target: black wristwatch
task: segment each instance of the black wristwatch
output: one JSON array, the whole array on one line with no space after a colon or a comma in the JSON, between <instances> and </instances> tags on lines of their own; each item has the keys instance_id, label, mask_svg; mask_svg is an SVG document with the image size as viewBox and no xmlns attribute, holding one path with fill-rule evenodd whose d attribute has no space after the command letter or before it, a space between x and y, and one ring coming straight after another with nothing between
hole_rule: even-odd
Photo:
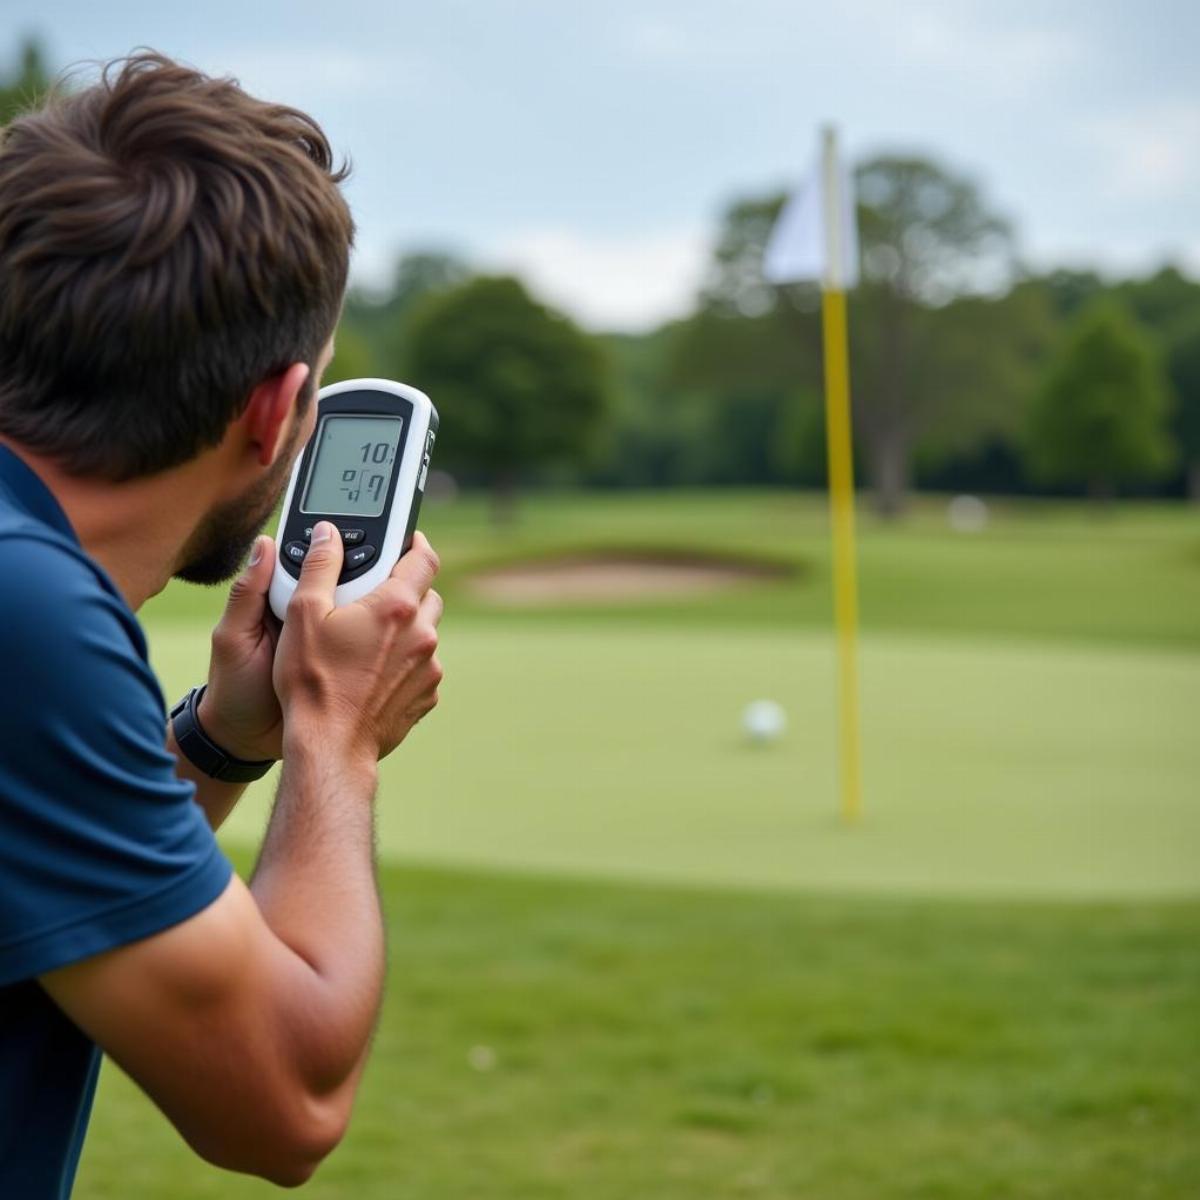
<instances>
[{"instance_id":1,"label":"black wristwatch","mask_svg":"<svg viewBox=\"0 0 1200 1200\"><path fill-rule=\"evenodd\" d=\"M192 764L207 775L222 782L235 783L249 783L264 776L275 763L274 759L253 761L237 758L223 750L207 736L199 721L197 709L207 685L192 688L172 709L170 715L175 740L179 749Z\"/></svg>"}]
</instances>

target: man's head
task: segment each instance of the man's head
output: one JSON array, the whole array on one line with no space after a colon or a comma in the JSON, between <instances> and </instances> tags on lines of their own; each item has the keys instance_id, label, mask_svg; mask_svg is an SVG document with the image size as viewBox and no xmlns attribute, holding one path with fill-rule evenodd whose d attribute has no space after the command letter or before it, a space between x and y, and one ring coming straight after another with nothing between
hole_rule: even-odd
<instances>
[{"instance_id":1,"label":"man's head","mask_svg":"<svg viewBox=\"0 0 1200 1200\"><path fill-rule=\"evenodd\" d=\"M93 87L55 97L41 110L16 119L0 135L0 433L75 475L120 483L176 468L217 445L266 388L265 408L292 405L302 417L341 308L353 228L326 137L314 120L294 109L258 101L229 80L214 79L150 52L111 64ZM230 574L276 501L300 441L300 422L283 420L290 435L272 449L262 475L239 496L226 497L196 531L182 559L180 575L209 582Z\"/></svg>"}]
</instances>

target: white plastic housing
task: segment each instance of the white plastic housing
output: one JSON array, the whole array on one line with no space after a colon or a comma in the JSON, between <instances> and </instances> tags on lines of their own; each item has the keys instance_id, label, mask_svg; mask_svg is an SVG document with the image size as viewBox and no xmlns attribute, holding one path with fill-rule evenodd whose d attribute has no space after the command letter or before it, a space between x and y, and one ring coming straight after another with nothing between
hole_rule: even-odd
<instances>
[{"instance_id":1,"label":"white plastic housing","mask_svg":"<svg viewBox=\"0 0 1200 1200\"><path fill-rule=\"evenodd\" d=\"M334 602L337 607L352 602L372 591L388 576L404 550L404 540L414 503L419 503L425 484L425 448L434 408L428 396L414 387L386 379L365 378L340 382L321 389L318 396L318 430L321 416L321 402L330 397L353 391L372 391L388 393L408 400L413 406L411 423L407 429L397 473L391 509L387 516L385 536L372 565L359 576L335 588ZM305 467L305 455L301 452L293 468L278 527L275 568L269 592L269 602L272 610L282 622L298 581L283 567L280 557L288 516L302 491L301 474ZM370 405L364 405L362 413L370 413Z\"/></svg>"}]
</instances>

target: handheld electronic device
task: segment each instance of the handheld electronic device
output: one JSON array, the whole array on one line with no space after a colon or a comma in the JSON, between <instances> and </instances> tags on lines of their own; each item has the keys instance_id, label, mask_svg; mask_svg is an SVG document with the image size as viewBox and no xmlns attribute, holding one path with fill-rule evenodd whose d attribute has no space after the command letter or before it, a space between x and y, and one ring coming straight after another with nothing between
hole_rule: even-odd
<instances>
[{"instance_id":1,"label":"handheld electronic device","mask_svg":"<svg viewBox=\"0 0 1200 1200\"><path fill-rule=\"evenodd\" d=\"M330 521L341 531L345 561L335 591L335 605L350 603L368 593L388 576L399 557L410 548L423 495L438 424L437 412L427 395L411 386L383 379L367 378L336 383L320 390L315 432L293 468L277 535L278 552L269 593L270 608L283 621L317 522Z\"/></svg>"}]
</instances>

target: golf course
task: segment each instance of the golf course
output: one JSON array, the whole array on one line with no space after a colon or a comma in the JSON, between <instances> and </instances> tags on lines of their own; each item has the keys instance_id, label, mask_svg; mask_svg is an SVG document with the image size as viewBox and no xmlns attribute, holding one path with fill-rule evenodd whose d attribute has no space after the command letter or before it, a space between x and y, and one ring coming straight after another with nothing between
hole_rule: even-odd
<instances>
[{"instance_id":1,"label":"golf course","mask_svg":"<svg viewBox=\"0 0 1200 1200\"><path fill-rule=\"evenodd\" d=\"M950 526L945 498L923 497L900 523L859 515L864 813L854 828L839 821L835 770L834 669L827 518L821 498L775 491L528 495L511 526L495 527L483 497L427 505L422 524L441 555L443 702L384 765L378 802L381 889L388 915L390 976L376 1047L347 1141L305 1189L311 1197L365 1200L681 1200L694 1197L847 1200L911 1197L1189 1197L1200 1183L1200 518L1181 505L998 501L972 533ZM199 1165L150 1103L107 1063L75 1194L86 1200L268 1196L272 1187ZM202 679L223 593L174 584L141 612L167 701ZM269 809L275 772L249 791L221 835L238 868L248 873ZM741 728L745 706L763 698L782 705L788 724L778 741L754 745Z\"/></svg>"}]
</instances>

